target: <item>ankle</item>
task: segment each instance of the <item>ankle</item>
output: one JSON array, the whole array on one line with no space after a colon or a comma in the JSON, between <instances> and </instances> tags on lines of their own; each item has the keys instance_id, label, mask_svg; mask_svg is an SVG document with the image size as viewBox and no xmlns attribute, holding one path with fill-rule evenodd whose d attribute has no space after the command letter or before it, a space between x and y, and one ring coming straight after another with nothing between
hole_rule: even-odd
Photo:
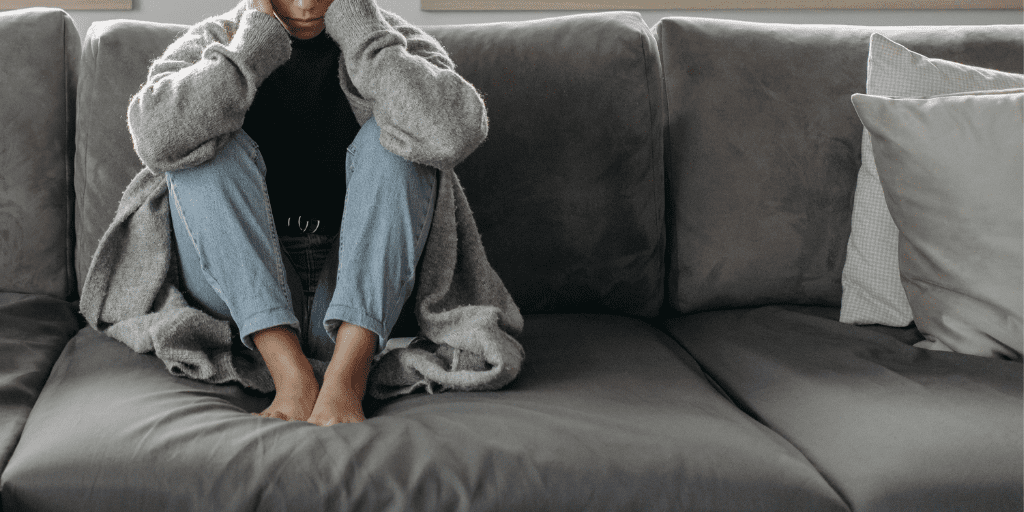
<instances>
[{"instance_id":1,"label":"ankle","mask_svg":"<svg viewBox=\"0 0 1024 512\"><path fill-rule=\"evenodd\" d=\"M345 322L339 327L336 337L334 352L325 374L325 383L329 381L332 385L360 395L364 392L372 358L377 346L377 335L368 329Z\"/></svg>"},{"instance_id":2,"label":"ankle","mask_svg":"<svg viewBox=\"0 0 1024 512\"><path fill-rule=\"evenodd\" d=\"M253 342L266 364L277 387L287 387L294 386L307 387L310 381L316 382L314 374L308 360L302 351L298 335L290 328L286 326L276 326L256 332L252 336Z\"/></svg>"},{"instance_id":3,"label":"ankle","mask_svg":"<svg viewBox=\"0 0 1024 512\"><path fill-rule=\"evenodd\" d=\"M264 349L274 350L291 349L291 348L300 349L299 338L295 330L285 324L262 329L251 334L252 342L261 353Z\"/></svg>"}]
</instances>

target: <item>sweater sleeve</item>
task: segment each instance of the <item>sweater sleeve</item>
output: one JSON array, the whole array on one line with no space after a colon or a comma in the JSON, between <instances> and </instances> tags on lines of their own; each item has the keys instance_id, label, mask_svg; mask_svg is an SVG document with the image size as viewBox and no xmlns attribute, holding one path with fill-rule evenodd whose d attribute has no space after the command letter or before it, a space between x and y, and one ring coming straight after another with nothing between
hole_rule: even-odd
<instances>
[{"instance_id":1,"label":"sweater sleeve","mask_svg":"<svg viewBox=\"0 0 1024 512\"><path fill-rule=\"evenodd\" d=\"M436 40L392 13L379 9L373 0L336 0L327 11L325 21L327 33L339 44L343 51L342 82L354 103L367 103L381 130L380 141L386 149L408 160L438 168L451 168L463 160L481 144L487 135L488 123L484 102L475 88L454 70L454 65L440 44Z\"/></svg>"},{"instance_id":2,"label":"sweater sleeve","mask_svg":"<svg viewBox=\"0 0 1024 512\"><path fill-rule=\"evenodd\" d=\"M245 1L234 10L224 15L207 19L191 27L151 65L146 82L130 102L128 112L128 125L136 151L142 162L152 171L163 172L200 164L211 159L231 134L241 128L258 87L269 74L289 58L291 49L288 33L273 16L245 7Z\"/></svg>"}]
</instances>

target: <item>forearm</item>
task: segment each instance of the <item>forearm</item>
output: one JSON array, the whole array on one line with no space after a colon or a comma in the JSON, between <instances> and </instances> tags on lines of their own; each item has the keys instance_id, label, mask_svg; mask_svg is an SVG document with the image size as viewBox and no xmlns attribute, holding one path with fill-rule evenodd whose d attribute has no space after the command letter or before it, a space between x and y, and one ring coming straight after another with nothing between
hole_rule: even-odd
<instances>
[{"instance_id":1,"label":"forearm","mask_svg":"<svg viewBox=\"0 0 1024 512\"><path fill-rule=\"evenodd\" d=\"M152 64L147 82L131 100L128 111L128 124L136 151L144 164L152 170L161 172L195 165L210 160L229 135L241 128L246 112L263 80L290 56L290 43L287 33L273 17L250 9L239 9L220 18L209 19L193 27Z\"/></svg>"},{"instance_id":2,"label":"forearm","mask_svg":"<svg viewBox=\"0 0 1024 512\"><path fill-rule=\"evenodd\" d=\"M441 46L432 38L395 15L378 9L372 0L337 0L328 10L325 20L326 29L342 48L346 73L354 94L372 106L372 112L382 129L381 141L385 148L409 160L439 168L450 167L460 162L481 144L487 135L487 117L483 102L477 90L454 70L454 66Z\"/></svg>"}]
</instances>

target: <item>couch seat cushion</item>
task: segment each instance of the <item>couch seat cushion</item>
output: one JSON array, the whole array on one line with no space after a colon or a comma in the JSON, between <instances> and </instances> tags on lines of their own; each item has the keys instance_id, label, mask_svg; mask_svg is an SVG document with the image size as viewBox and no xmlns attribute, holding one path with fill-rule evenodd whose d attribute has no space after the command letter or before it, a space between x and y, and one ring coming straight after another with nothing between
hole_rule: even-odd
<instances>
[{"instance_id":1,"label":"couch seat cushion","mask_svg":"<svg viewBox=\"0 0 1024 512\"><path fill-rule=\"evenodd\" d=\"M870 328L838 323L839 308L768 307L696 314L668 321L665 327L741 407L797 446L855 510L869 511L1020 510L1022 499L1024 436L1022 401L1022 365L1015 362L913 348L910 344L922 338L916 330L874 326Z\"/></svg>"},{"instance_id":2,"label":"couch seat cushion","mask_svg":"<svg viewBox=\"0 0 1024 512\"><path fill-rule=\"evenodd\" d=\"M4 509L149 510L357 509L362 510L845 510L846 506L800 453L779 436L747 416L716 391L685 352L667 336L644 322L617 316L530 315L521 341L530 357L517 381L501 392L418 394L371 406L366 423L325 428L250 416L267 405L270 397L247 395L239 387L210 385L170 376L156 358L140 355L88 328L69 343L51 375L4 477Z\"/></svg>"},{"instance_id":3,"label":"couch seat cushion","mask_svg":"<svg viewBox=\"0 0 1024 512\"><path fill-rule=\"evenodd\" d=\"M79 323L70 304L65 301L43 295L0 292L0 473L4 469L17 444L30 411L44 385L52 367L65 345L79 327Z\"/></svg>"}]
</instances>

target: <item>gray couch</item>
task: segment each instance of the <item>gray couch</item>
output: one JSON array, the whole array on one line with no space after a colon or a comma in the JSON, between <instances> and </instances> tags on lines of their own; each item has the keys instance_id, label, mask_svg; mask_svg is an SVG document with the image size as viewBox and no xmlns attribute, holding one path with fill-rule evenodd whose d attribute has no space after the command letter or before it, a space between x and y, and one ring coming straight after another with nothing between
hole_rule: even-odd
<instances>
[{"instance_id":1,"label":"gray couch","mask_svg":"<svg viewBox=\"0 0 1024 512\"><path fill-rule=\"evenodd\" d=\"M97 22L81 42L72 20L60 10L40 8L0 13L0 497L3 511L40 510L623 510L853 510L857 511L1022 510L1024 450L1021 363L916 349L916 329L840 324L841 285L862 129L849 97L864 90L869 35L876 30L925 55L1020 73L1024 64L1024 26L917 28L763 24L684 17L666 18L650 29L637 13L607 12L524 23L429 27L450 52L461 73L481 90L491 115L490 139L458 169L491 261L524 313L527 362L517 380L501 392L417 394L381 403L367 400L368 422L328 428L251 417L272 399L232 385L215 386L172 376L153 355L138 353L82 324L75 302L97 240L112 218L120 193L140 167L124 122L128 98L143 83L147 66L185 27L134 21Z\"/></svg>"}]
</instances>

